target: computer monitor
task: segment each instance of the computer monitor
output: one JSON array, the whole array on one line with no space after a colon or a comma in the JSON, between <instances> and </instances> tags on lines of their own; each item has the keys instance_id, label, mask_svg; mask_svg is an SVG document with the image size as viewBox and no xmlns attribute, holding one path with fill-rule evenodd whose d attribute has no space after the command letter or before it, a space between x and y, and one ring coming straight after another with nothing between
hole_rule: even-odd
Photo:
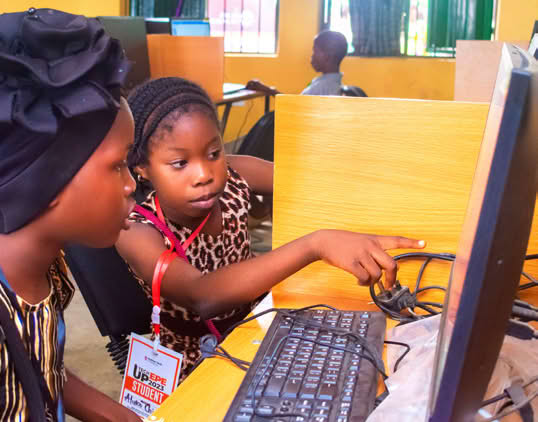
<instances>
[{"instance_id":1,"label":"computer monitor","mask_svg":"<svg viewBox=\"0 0 538 422\"><path fill-rule=\"evenodd\" d=\"M119 40L125 51L127 58L133 63L125 84L125 88L128 92L134 87L139 84L150 78L150 72L146 32L146 25L143 17L120 16L100 16L98 18L102 23L106 31L110 36Z\"/></svg>"},{"instance_id":2,"label":"computer monitor","mask_svg":"<svg viewBox=\"0 0 538 422\"><path fill-rule=\"evenodd\" d=\"M171 34L171 29L170 18L145 18L146 30L147 34Z\"/></svg>"},{"instance_id":3,"label":"computer monitor","mask_svg":"<svg viewBox=\"0 0 538 422\"><path fill-rule=\"evenodd\" d=\"M171 31L172 35L181 36L210 36L210 24L208 20L197 19L179 18L171 18Z\"/></svg>"},{"instance_id":4,"label":"computer monitor","mask_svg":"<svg viewBox=\"0 0 538 422\"><path fill-rule=\"evenodd\" d=\"M471 421L480 407L501 348L519 281L527 248L536 196L536 175L538 155L538 67L536 62L526 51L505 43L494 89L456 258L452 271L438 337L434 373L430 397L429 414L431 422L456 421Z\"/></svg>"},{"instance_id":5,"label":"computer monitor","mask_svg":"<svg viewBox=\"0 0 538 422\"><path fill-rule=\"evenodd\" d=\"M529 46L529 47L528 51L531 56L538 60L538 33L534 35Z\"/></svg>"}]
</instances>

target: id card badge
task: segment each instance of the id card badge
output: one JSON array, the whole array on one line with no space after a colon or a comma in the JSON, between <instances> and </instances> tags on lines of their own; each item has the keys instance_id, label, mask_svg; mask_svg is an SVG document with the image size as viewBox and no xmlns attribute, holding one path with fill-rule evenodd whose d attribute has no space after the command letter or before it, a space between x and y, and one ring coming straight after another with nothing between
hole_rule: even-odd
<instances>
[{"instance_id":1,"label":"id card badge","mask_svg":"<svg viewBox=\"0 0 538 422\"><path fill-rule=\"evenodd\" d=\"M179 353L160 345L156 346L158 351L154 351L154 342L132 332L131 336L126 368L121 391L120 403L136 413L143 418L149 417L176 388L179 380L183 356Z\"/></svg>"}]
</instances>

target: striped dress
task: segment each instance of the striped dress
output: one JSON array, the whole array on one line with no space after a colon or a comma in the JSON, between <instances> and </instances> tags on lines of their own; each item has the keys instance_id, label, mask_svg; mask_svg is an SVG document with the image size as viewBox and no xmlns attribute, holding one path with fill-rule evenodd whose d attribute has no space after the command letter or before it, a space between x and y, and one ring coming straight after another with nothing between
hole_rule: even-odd
<instances>
[{"instance_id":1,"label":"striped dress","mask_svg":"<svg viewBox=\"0 0 538 422\"><path fill-rule=\"evenodd\" d=\"M0 306L6 307L15 322L24 344L30 355L34 356L39 365L55 406L54 410L47 407L47 421L64 421L64 411L62 393L66 377L63 361L65 338L65 327L63 317L63 311L74 295L74 287L68 279L64 261L61 257L53 263L47 275L51 287L49 295L38 304L29 304L20 297L16 296L23 315L18 315L11 303L4 286L0 283ZM0 338L0 421L29 421L29 411L21 385L15 374L14 364L9 356L4 337Z\"/></svg>"}]
</instances>

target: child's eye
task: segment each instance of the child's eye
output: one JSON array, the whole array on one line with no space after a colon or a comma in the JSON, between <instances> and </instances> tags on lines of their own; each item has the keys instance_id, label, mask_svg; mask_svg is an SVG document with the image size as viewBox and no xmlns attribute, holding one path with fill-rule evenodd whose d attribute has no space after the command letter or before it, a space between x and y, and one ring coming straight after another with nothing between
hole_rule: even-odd
<instances>
[{"instance_id":1,"label":"child's eye","mask_svg":"<svg viewBox=\"0 0 538 422\"><path fill-rule=\"evenodd\" d=\"M169 164L173 167L177 169L181 169L183 168L187 165L187 161L185 160L177 160L179 161L175 161Z\"/></svg>"},{"instance_id":2,"label":"child's eye","mask_svg":"<svg viewBox=\"0 0 538 422\"><path fill-rule=\"evenodd\" d=\"M119 172L120 172L127 167L127 161L125 160L123 160L115 166L115 170Z\"/></svg>"},{"instance_id":3,"label":"child's eye","mask_svg":"<svg viewBox=\"0 0 538 422\"><path fill-rule=\"evenodd\" d=\"M209 158L212 160L218 159L221 153L221 150L219 149L214 151L213 151L209 153Z\"/></svg>"}]
</instances>

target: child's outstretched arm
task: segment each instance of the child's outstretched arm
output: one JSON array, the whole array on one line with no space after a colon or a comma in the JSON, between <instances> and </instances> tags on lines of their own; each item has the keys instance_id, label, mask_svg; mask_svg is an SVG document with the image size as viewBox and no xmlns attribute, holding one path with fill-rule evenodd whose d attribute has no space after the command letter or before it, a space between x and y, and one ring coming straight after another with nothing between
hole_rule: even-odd
<instances>
[{"instance_id":1,"label":"child's outstretched arm","mask_svg":"<svg viewBox=\"0 0 538 422\"><path fill-rule=\"evenodd\" d=\"M380 279L384 270L387 284L390 288L396 278L397 265L393 258L384 251L391 249L404 248L424 248L425 242L402 237L369 235L337 230L321 230L302 237L263 255L221 268L213 272L204 275L180 258L176 258L169 267L164 276L160 293L169 300L194 311L206 319L254 299L283 280L314 261L321 260L355 275L361 285L367 285ZM155 265L159 257L165 249L161 235L153 228L140 223L134 223L129 231L123 231L116 245L118 251L136 273L150 285Z\"/></svg>"},{"instance_id":2,"label":"child's outstretched arm","mask_svg":"<svg viewBox=\"0 0 538 422\"><path fill-rule=\"evenodd\" d=\"M228 164L242 176L247 182L254 193L260 195L273 195L273 170L274 166L272 162L255 157L246 155L227 155Z\"/></svg>"},{"instance_id":3,"label":"child's outstretched arm","mask_svg":"<svg viewBox=\"0 0 538 422\"><path fill-rule=\"evenodd\" d=\"M66 413L77 418L79 420L87 422L105 422L109 421L120 422L140 422L141 418L131 411L109 397L90 386L84 382L70 371L66 370L67 376L67 380L64 386L64 401L66 409Z\"/></svg>"}]
</instances>

